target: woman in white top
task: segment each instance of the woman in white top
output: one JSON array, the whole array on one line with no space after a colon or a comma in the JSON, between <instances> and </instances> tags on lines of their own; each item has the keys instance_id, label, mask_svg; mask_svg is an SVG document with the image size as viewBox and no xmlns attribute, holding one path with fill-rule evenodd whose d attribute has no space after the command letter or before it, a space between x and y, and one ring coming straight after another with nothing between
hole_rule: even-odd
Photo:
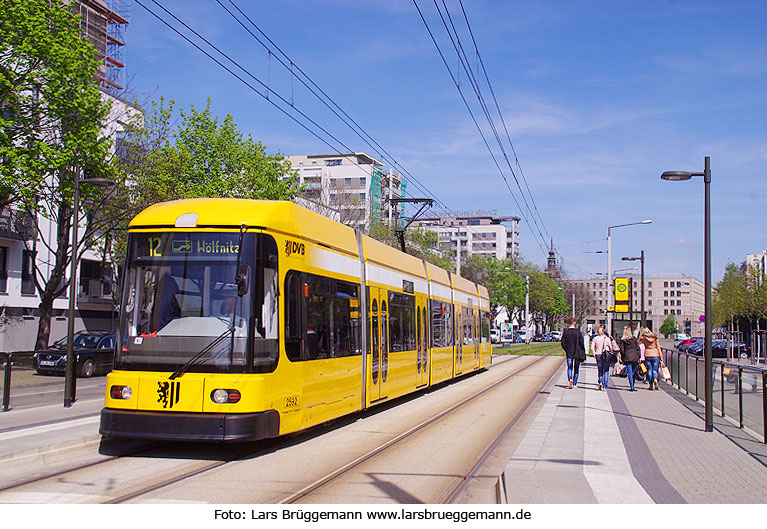
<instances>
[{"instance_id":1,"label":"woman in white top","mask_svg":"<svg viewBox=\"0 0 767 529\"><path fill-rule=\"evenodd\" d=\"M603 352L612 350L610 337L606 333L605 326L604 324L600 324L597 330L597 335L592 341L591 346L591 350L596 360L598 371L598 382L600 390L606 390L609 380L609 374L611 366L610 362L603 362L602 357Z\"/></svg>"}]
</instances>

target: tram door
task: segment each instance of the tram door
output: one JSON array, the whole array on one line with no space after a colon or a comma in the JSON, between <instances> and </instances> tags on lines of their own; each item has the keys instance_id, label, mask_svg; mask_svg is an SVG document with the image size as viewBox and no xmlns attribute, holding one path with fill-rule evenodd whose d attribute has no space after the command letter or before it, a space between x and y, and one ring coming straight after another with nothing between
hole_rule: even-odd
<instances>
[{"instance_id":1,"label":"tram door","mask_svg":"<svg viewBox=\"0 0 767 529\"><path fill-rule=\"evenodd\" d=\"M371 377L369 382L371 402L384 398L388 395L388 322L388 314L387 291L376 287L370 287L370 309L371 363Z\"/></svg>"},{"instance_id":2,"label":"tram door","mask_svg":"<svg viewBox=\"0 0 767 529\"><path fill-rule=\"evenodd\" d=\"M474 357L475 361L474 368L478 370L480 363L480 357L481 353L480 349L481 345L481 327L479 317L479 311L474 309L474 314L473 318L474 324L473 329Z\"/></svg>"},{"instance_id":3,"label":"tram door","mask_svg":"<svg viewBox=\"0 0 767 529\"><path fill-rule=\"evenodd\" d=\"M426 298L417 298L416 309L416 331L417 341L416 345L417 351L416 374L416 387L420 387L429 383L429 361L428 356L429 348L428 323L426 305Z\"/></svg>"}]
</instances>

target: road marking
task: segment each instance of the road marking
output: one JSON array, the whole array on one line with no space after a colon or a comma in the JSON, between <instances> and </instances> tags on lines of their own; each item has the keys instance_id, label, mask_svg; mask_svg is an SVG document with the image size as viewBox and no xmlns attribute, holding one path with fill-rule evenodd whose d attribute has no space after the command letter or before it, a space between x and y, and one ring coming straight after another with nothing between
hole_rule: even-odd
<instances>
[{"instance_id":1,"label":"road marking","mask_svg":"<svg viewBox=\"0 0 767 529\"><path fill-rule=\"evenodd\" d=\"M25 428L0 434L0 442L21 437L65 429L84 425L95 424L100 421L100 415L95 415L95 416L72 420L54 424Z\"/></svg>"}]
</instances>

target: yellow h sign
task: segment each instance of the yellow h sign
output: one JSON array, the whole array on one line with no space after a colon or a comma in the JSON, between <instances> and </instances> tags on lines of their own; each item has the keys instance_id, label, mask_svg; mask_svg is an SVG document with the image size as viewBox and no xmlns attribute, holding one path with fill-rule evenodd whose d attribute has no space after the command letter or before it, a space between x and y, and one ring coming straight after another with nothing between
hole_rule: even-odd
<instances>
[{"instance_id":1,"label":"yellow h sign","mask_svg":"<svg viewBox=\"0 0 767 529\"><path fill-rule=\"evenodd\" d=\"M628 303L630 299L629 284L629 278L614 278L615 298L616 304L621 302Z\"/></svg>"}]
</instances>

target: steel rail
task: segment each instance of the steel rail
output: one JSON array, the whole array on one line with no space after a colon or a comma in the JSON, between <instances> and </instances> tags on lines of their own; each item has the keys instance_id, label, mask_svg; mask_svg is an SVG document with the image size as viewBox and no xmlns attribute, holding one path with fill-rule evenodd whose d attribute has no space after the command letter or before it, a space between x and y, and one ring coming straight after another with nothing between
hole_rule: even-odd
<instances>
[{"instance_id":1,"label":"steel rail","mask_svg":"<svg viewBox=\"0 0 767 529\"><path fill-rule=\"evenodd\" d=\"M500 442L504 439L511 429L539 396L541 392L551 381L560 369L555 369L527 400L524 404L507 422L495 438L486 445L474 459L436 502L439 504L449 504L454 502L472 479L474 478L477 471L494 451Z\"/></svg>"},{"instance_id":2,"label":"steel rail","mask_svg":"<svg viewBox=\"0 0 767 529\"><path fill-rule=\"evenodd\" d=\"M295 503L309 495L325 487L346 473L411 436L483 395L489 391L504 383L514 376L538 363L549 355L544 355L512 372L495 382L470 396L465 398L426 420L362 455L323 477L307 485L294 493L279 500L276 504L286 504Z\"/></svg>"}]
</instances>

